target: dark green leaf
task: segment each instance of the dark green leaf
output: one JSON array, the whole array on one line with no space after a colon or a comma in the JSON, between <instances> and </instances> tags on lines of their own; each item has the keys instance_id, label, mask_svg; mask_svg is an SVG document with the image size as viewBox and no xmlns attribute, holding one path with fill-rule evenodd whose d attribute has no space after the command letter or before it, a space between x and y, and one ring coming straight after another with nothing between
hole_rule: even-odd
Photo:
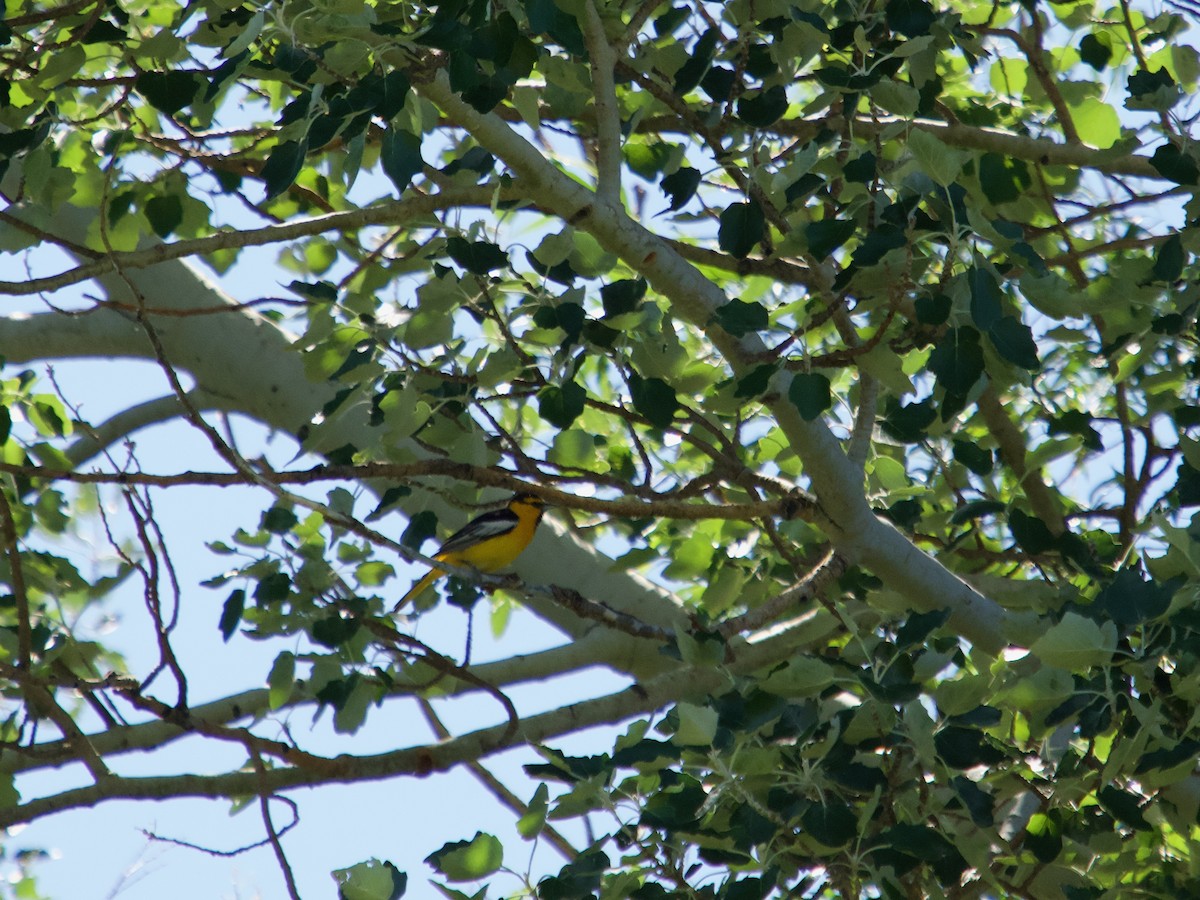
<instances>
[{"instance_id":1,"label":"dark green leaf","mask_svg":"<svg viewBox=\"0 0 1200 900\"><path fill-rule=\"evenodd\" d=\"M981 828L991 828L994 823L993 807L994 803L992 796L981 788L973 781L961 775L951 779L951 784L959 798L967 809L974 824Z\"/></svg>"},{"instance_id":2,"label":"dark green leaf","mask_svg":"<svg viewBox=\"0 0 1200 900\"><path fill-rule=\"evenodd\" d=\"M152 197L145 203L144 211L146 216L156 234L161 238L167 238L183 221L183 205L179 196L171 194Z\"/></svg>"},{"instance_id":3,"label":"dark green leaf","mask_svg":"<svg viewBox=\"0 0 1200 900\"><path fill-rule=\"evenodd\" d=\"M1192 156L1184 154L1175 144L1165 144L1157 148L1150 160L1151 166L1165 178L1181 185L1197 185L1200 181L1200 167Z\"/></svg>"},{"instance_id":4,"label":"dark green leaf","mask_svg":"<svg viewBox=\"0 0 1200 900\"><path fill-rule=\"evenodd\" d=\"M911 613L905 623L896 633L895 645L897 650L907 650L918 645L924 644L929 635L948 621L950 613L950 608L944 608L923 613Z\"/></svg>"},{"instance_id":5,"label":"dark green leaf","mask_svg":"<svg viewBox=\"0 0 1200 900\"><path fill-rule=\"evenodd\" d=\"M1171 283L1179 279L1182 274L1186 259L1186 254L1183 248L1181 238L1178 233L1174 233L1158 248L1151 274L1151 281Z\"/></svg>"},{"instance_id":6,"label":"dark green leaf","mask_svg":"<svg viewBox=\"0 0 1200 900\"><path fill-rule=\"evenodd\" d=\"M432 511L426 510L413 515L410 519L409 523L401 537L401 545L413 549L419 549L425 540L436 536L437 530L437 516Z\"/></svg>"},{"instance_id":7,"label":"dark green leaf","mask_svg":"<svg viewBox=\"0 0 1200 900\"><path fill-rule=\"evenodd\" d=\"M1029 327L1014 317L1006 315L995 321L988 330L988 336L999 355L1010 362L1031 371L1037 371L1041 367L1036 345Z\"/></svg>"},{"instance_id":8,"label":"dark green leaf","mask_svg":"<svg viewBox=\"0 0 1200 900\"><path fill-rule=\"evenodd\" d=\"M935 346L928 359L927 366L935 375L938 383L948 392L955 395L966 395L975 384L984 371L984 357L977 330L969 326L949 329Z\"/></svg>"},{"instance_id":9,"label":"dark green leaf","mask_svg":"<svg viewBox=\"0 0 1200 900\"><path fill-rule=\"evenodd\" d=\"M280 506L274 506L264 512L260 524L260 528L274 534L283 534L287 532L298 523L298 518L291 509Z\"/></svg>"},{"instance_id":10,"label":"dark green leaf","mask_svg":"<svg viewBox=\"0 0 1200 900\"><path fill-rule=\"evenodd\" d=\"M1101 590L1092 604L1092 608L1106 618L1120 625L1135 625L1144 623L1160 616L1167 611L1173 596L1180 583L1173 579L1163 584L1144 579L1136 569L1126 567L1118 572L1108 584Z\"/></svg>"},{"instance_id":11,"label":"dark green leaf","mask_svg":"<svg viewBox=\"0 0 1200 900\"><path fill-rule=\"evenodd\" d=\"M1079 50L1081 60L1097 71L1104 70L1112 56L1111 39L1108 35L1102 32L1085 34L1080 43Z\"/></svg>"},{"instance_id":12,"label":"dark green leaf","mask_svg":"<svg viewBox=\"0 0 1200 900\"><path fill-rule=\"evenodd\" d=\"M953 455L954 459L976 475L984 476L991 473L994 467L994 457L991 451L980 447L976 444L956 438L953 442Z\"/></svg>"},{"instance_id":13,"label":"dark green leaf","mask_svg":"<svg viewBox=\"0 0 1200 900\"><path fill-rule=\"evenodd\" d=\"M825 802L813 804L801 817L801 823L805 831L822 844L829 847L838 847L845 846L858 835L858 826L856 814L845 804L831 798Z\"/></svg>"},{"instance_id":14,"label":"dark green leaf","mask_svg":"<svg viewBox=\"0 0 1200 900\"><path fill-rule=\"evenodd\" d=\"M784 85L775 85L759 92L755 95L747 94L739 98L737 105L738 116L749 125L762 128L769 126L781 118L787 110L788 102Z\"/></svg>"},{"instance_id":15,"label":"dark green leaf","mask_svg":"<svg viewBox=\"0 0 1200 900\"><path fill-rule=\"evenodd\" d=\"M1009 514L1009 526L1014 539L1023 551L1032 555L1044 553L1055 548L1057 541L1045 523L1041 520L1027 514L1018 508L1013 508Z\"/></svg>"},{"instance_id":16,"label":"dark green leaf","mask_svg":"<svg viewBox=\"0 0 1200 900\"><path fill-rule=\"evenodd\" d=\"M1173 490L1178 503L1182 507L1200 505L1200 472L1182 459L1177 469L1177 480Z\"/></svg>"},{"instance_id":17,"label":"dark green leaf","mask_svg":"<svg viewBox=\"0 0 1200 900\"><path fill-rule=\"evenodd\" d=\"M603 286L600 290L602 304L606 317L613 317L635 311L640 305L647 292L647 282L641 278L619 280Z\"/></svg>"},{"instance_id":18,"label":"dark green leaf","mask_svg":"<svg viewBox=\"0 0 1200 900\"><path fill-rule=\"evenodd\" d=\"M679 406L675 392L666 382L659 378L644 379L634 374L630 380L631 397L635 410L643 416L656 428L665 428L670 425Z\"/></svg>"},{"instance_id":19,"label":"dark green leaf","mask_svg":"<svg viewBox=\"0 0 1200 900\"><path fill-rule=\"evenodd\" d=\"M583 411L586 397L585 389L571 380L561 386L550 385L542 389L538 394L538 405L539 415L546 421L560 429L568 428Z\"/></svg>"},{"instance_id":20,"label":"dark green leaf","mask_svg":"<svg viewBox=\"0 0 1200 900\"><path fill-rule=\"evenodd\" d=\"M889 251L905 246L907 238L903 230L893 225L884 224L869 231L860 241L852 256L853 263L858 266L868 266L873 265L883 258Z\"/></svg>"},{"instance_id":21,"label":"dark green leaf","mask_svg":"<svg viewBox=\"0 0 1200 900\"><path fill-rule=\"evenodd\" d=\"M810 195L825 184L825 180L819 175L809 172L800 177L785 190L785 202L790 205Z\"/></svg>"},{"instance_id":22,"label":"dark green leaf","mask_svg":"<svg viewBox=\"0 0 1200 900\"><path fill-rule=\"evenodd\" d=\"M404 484L387 488L381 496L379 502L375 508L367 517L367 521L374 521L381 517L401 500L411 495L412 489ZM414 546L419 546L419 542Z\"/></svg>"},{"instance_id":23,"label":"dark green leaf","mask_svg":"<svg viewBox=\"0 0 1200 900\"><path fill-rule=\"evenodd\" d=\"M1186 739L1171 747L1159 749L1145 753L1138 761L1134 769L1135 774L1140 774L1151 771L1173 768L1182 764L1196 759L1200 754L1200 741L1193 739Z\"/></svg>"},{"instance_id":24,"label":"dark green leaf","mask_svg":"<svg viewBox=\"0 0 1200 900\"><path fill-rule=\"evenodd\" d=\"M960 769L969 769L979 765L993 765L1000 762L1005 758L1003 753L988 742L983 732L975 729L958 726L949 726L938 731L934 738L934 744L938 754L949 767Z\"/></svg>"},{"instance_id":25,"label":"dark green leaf","mask_svg":"<svg viewBox=\"0 0 1200 900\"><path fill-rule=\"evenodd\" d=\"M1002 293L996 280L989 271L973 266L967 274L971 297L970 304L972 320L981 332L986 332L1002 315Z\"/></svg>"},{"instance_id":26,"label":"dark green leaf","mask_svg":"<svg viewBox=\"0 0 1200 900\"><path fill-rule=\"evenodd\" d=\"M720 34L719 28L710 28L694 43L689 59L676 72L674 83L674 90L677 95L681 96L693 90L700 82L712 61Z\"/></svg>"},{"instance_id":27,"label":"dark green leaf","mask_svg":"<svg viewBox=\"0 0 1200 900\"><path fill-rule=\"evenodd\" d=\"M670 200L668 211L675 211L681 209L695 194L701 180L701 173L693 168L683 166L673 173L662 178L660 182L660 188Z\"/></svg>"},{"instance_id":28,"label":"dark green leaf","mask_svg":"<svg viewBox=\"0 0 1200 900\"><path fill-rule=\"evenodd\" d=\"M286 599L290 593L291 585L291 579L286 573L278 572L267 575L260 580L253 594L256 603L262 607Z\"/></svg>"},{"instance_id":29,"label":"dark green leaf","mask_svg":"<svg viewBox=\"0 0 1200 900\"><path fill-rule=\"evenodd\" d=\"M804 230L809 252L818 260L822 260L848 240L855 232L857 225L853 220L825 219L808 224Z\"/></svg>"},{"instance_id":30,"label":"dark green leaf","mask_svg":"<svg viewBox=\"0 0 1200 900\"><path fill-rule=\"evenodd\" d=\"M534 322L540 328L552 329L557 328L562 329L565 333L564 344L574 344L578 339L586 319L586 312L580 304L572 302L564 302L553 306L544 306L539 308L534 316Z\"/></svg>"},{"instance_id":31,"label":"dark green leaf","mask_svg":"<svg viewBox=\"0 0 1200 900\"><path fill-rule=\"evenodd\" d=\"M223 638L227 643L240 624L244 610L245 600L245 591L240 588L231 592L224 604L219 623L219 628Z\"/></svg>"},{"instance_id":32,"label":"dark green leaf","mask_svg":"<svg viewBox=\"0 0 1200 900\"><path fill-rule=\"evenodd\" d=\"M193 102L203 82L200 73L186 71L148 72L139 73L134 86L135 91L140 94L155 108L168 115L173 115Z\"/></svg>"},{"instance_id":33,"label":"dark green leaf","mask_svg":"<svg viewBox=\"0 0 1200 900\"><path fill-rule=\"evenodd\" d=\"M721 250L739 258L744 258L766 236L766 222L762 209L756 201L732 204L721 213L718 234L718 242Z\"/></svg>"},{"instance_id":34,"label":"dark green leaf","mask_svg":"<svg viewBox=\"0 0 1200 900\"><path fill-rule=\"evenodd\" d=\"M1164 68L1150 72L1143 69L1131 74L1128 79L1128 97L1125 102L1126 108L1132 110L1143 110L1163 112L1170 109L1178 102L1182 95L1180 90L1168 71Z\"/></svg>"},{"instance_id":35,"label":"dark green leaf","mask_svg":"<svg viewBox=\"0 0 1200 900\"><path fill-rule=\"evenodd\" d=\"M798 373L793 378L788 390L788 398L800 413L801 417L807 421L813 421L832 405L830 380L822 373Z\"/></svg>"},{"instance_id":36,"label":"dark green leaf","mask_svg":"<svg viewBox=\"0 0 1200 900\"><path fill-rule=\"evenodd\" d=\"M334 614L312 623L312 639L321 645L335 649L347 643L359 630L360 624L356 619Z\"/></svg>"},{"instance_id":37,"label":"dark green leaf","mask_svg":"<svg viewBox=\"0 0 1200 900\"><path fill-rule=\"evenodd\" d=\"M472 242L460 237L449 237L446 243L447 251L452 260L470 273L477 275L484 275L492 271L507 266L509 262L508 256L498 245L485 241Z\"/></svg>"},{"instance_id":38,"label":"dark green leaf","mask_svg":"<svg viewBox=\"0 0 1200 900\"><path fill-rule=\"evenodd\" d=\"M1100 435L1093 425L1094 419L1082 411L1076 410L1068 410L1060 415L1047 421L1048 433L1052 435L1063 434L1074 434L1083 438L1083 447L1098 452L1103 450L1103 443Z\"/></svg>"},{"instance_id":39,"label":"dark green leaf","mask_svg":"<svg viewBox=\"0 0 1200 900\"><path fill-rule=\"evenodd\" d=\"M987 152L981 157L979 165L979 179L984 192L990 202L997 204L1013 201L1019 198L1032 182L1025 162L993 152Z\"/></svg>"},{"instance_id":40,"label":"dark green leaf","mask_svg":"<svg viewBox=\"0 0 1200 900\"><path fill-rule=\"evenodd\" d=\"M768 388L770 380L778 367L773 364L764 364L756 367L747 374L738 379L734 397L743 398L751 398L758 397L765 393Z\"/></svg>"},{"instance_id":41,"label":"dark green leaf","mask_svg":"<svg viewBox=\"0 0 1200 900\"><path fill-rule=\"evenodd\" d=\"M931 325L940 325L948 320L953 305L950 297L940 293L935 295L921 294L916 297L914 304L917 320L920 324Z\"/></svg>"},{"instance_id":42,"label":"dark green leaf","mask_svg":"<svg viewBox=\"0 0 1200 900\"><path fill-rule=\"evenodd\" d=\"M12 424L12 418L10 409L6 406L0 406L0 445L4 444L10 436Z\"/></svg>"},{"instance_id":43,"label":"dark green leaf","mask_svg":"<svg viewBox=\"0 0 1200 900\"><path fill-rule=\"evenodd\" d=\"M1058 809L1045 814L1037 813L1031 818L1026 830L1025 842L1039 862L1046 864L1054 861L1063 849L1062 828Z\"/></svg>"},{"instance_id":44,"label":"dark green leaf","mask_svg":"<svg viewBox=\"0 0 1200 900\"><path fill-rule=\"evenodd\" d=\"M1007 508L1006 504L1000 501L984 499L968 501L956 509L949 520L949 524L956 525L975 519L993 515L1003 511Z\"/></svg>"},{"instance_id":45,"label":"dark green leaf","mask_svg":"<svg viewBox=\"0 0 1200 900\"><path fill-rule=\"evenodd\" d=\"M925 0L889 0L885 8L885 15L888 26L894 31L908 37L915 37L928 34L937 17L931 5Z\"/></svg>"},{"instance_id":46,"label":"dark green leaf","mask_svg":"<svg viewBox=\"0 0 1200 900\"><path fill-rule=\"evenodd\" d=\"M1107 785L1097 792L1097 798L1102 808L1115 818L1136 830L1143 831L1152 831L1152 827L1143 815L1140 802L1133 794L1121 790L1111 785Z\"/></svg>"},{"instance_id":47,"label":"dark green leaf","mask_svg":"<svg viewBox=\"0 0 1200 900\"><path fill-rule=\"evenodd\" d=\"M717 309L714 318L717 324L734 337L741 337L748 333L765 329L768 325L768 311L759 302L744 302L737 299L733 299Z\"/></svg>"},{"instance_id":48,"label":"dark green leaf","mask_svg":"<svg viewBox=\"0 0 1200 900\"><path fill-rule=\"evenodd\" d=\"M869 183L875 179L877 172L877 157L872 151L866 151L856 158L847 162L843 168L843 174L847 181L858 183Z\"/></svg>"},{"instance_id":49,"label":"dark green leaf","mask_svg":"<svg viewBox=\"0 0 1200 900\"><path fill-rule=\"evenodd\" d=\"M413 177L422 171L424 164L421 154L421 137L399 128L391 127L384 134L381 142L380 157L381 165L385 173L393 183L398 193L402 193L411 182Z\"/></svg>"},{"instance_id":50,"label":"dark green leaf","mask_svg":"<svg viewBox=\"0 0 1200 900\"><path fill-rule=\"evenodd\" d=\"M925 439L927 429L938 415L931 398L918 402L902 405L896 398L892 397L887 401L881 427L891 437L904 443L915 443Z\"/></svg>"},{"instance_id":51,"label":"dark green leaf","mask_svg":"<svg viewBox=\"0 0 1200 900\"><path fill-rule=\"evenodd\" d=\"M272 199L291 186L303 168L307 149L306 142L289 141L275 146L259 174L266 186L265 200Z\"/></svg>"}]
</instances>

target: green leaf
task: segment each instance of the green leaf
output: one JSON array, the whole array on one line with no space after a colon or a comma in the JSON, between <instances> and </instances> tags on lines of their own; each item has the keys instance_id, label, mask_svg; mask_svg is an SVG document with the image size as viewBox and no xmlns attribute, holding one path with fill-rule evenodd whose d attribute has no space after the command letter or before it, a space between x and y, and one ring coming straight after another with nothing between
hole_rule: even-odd
<instances>
[{"instance_id":1,"label":"green leaf","mask_svg":"<svg viewBox=\"0 0 1200 900\"><path fill-rule=\"evenodd\" d=\"M288 700L291 696L295 685L295 655L290 651L283 651L277 655L267 679L268 689L268 705L270 709L275 710L280 709Z\"/></svg>"},{"instance_id":2,"label":"green leaf","mask_svg":"<svg viewBox=\"0 0 1200 900\"><path fill-rule=\"evenodd\" d=\"M764 128L779 120L787 112L788 102L784 85L775 85L759 92L742 95L737 102L737 113L742 120L751 126Z\"/></svg>"},{"instance_id":3,"label":"green leaf","mask_svg":"<svg viewBox=\"0 0 1200 900\"><path fill-rule=\"evenodd\" d=\"M264 181L266 188L265 200L272 199L291 186L303 168L307 147L306 142L288 141L275 147L260 172L260 177Z\"/></svg>"},{"instance_id":4,"label":"green leaf","mask_svg":"<svg viewBox=\"0 0 1200 900\"><path fill-rule=\"evenodd\" d=\"M801 417L807 421L812 421L832 406L831 387L829 379L821 373L799 373L794 375L788 389L788 398L800 413Z\"/></svg>"},{"instance_id":5,"label":"green leaf","mask_svg":"<svg viewBox=\"0 0 1200 900\"><path fill-rule=\"evenodd\" d=\"M393 183L398 193L402 193L410 184L414 176L423 170L424 164L420 151L422 142L420 136L392 126L384 134L381 142L380 157L381 165L386 175Z\"/></svg>"},{"instance_id":6,"label":"green leaf","mask_svg":"<svg viewBox=\"0 0 1200 900\"><path fill-rule=\"evenodd\" d=\"M1087 144L1098 149L1107 149L1113 146L1121 137L1119 117L1115 108L1107 102L1095 97L1087 97L1077 104L1068 103L1070 114L1080 138Z\"/></svg>"},{"instance_id":7,"label":"green leaf","mask_svg":"<svg viewBox=\"0 0 1200 900\"><path fill-rule=\"evenodd\" d=\"M630 377L631 398L635 410L657 428L665 428L670 426L679 407L674 389L663 380L657 377L644 379L635 374Z\"/></svg>"},{"instance_id":8,"label":"green leaf","mask_svg":"<svg viewBox=\"0 0 1200 900\"><path fill-rule=\"evenodd\" d=\"M946 187L954 183L961 171L965 156L959 151L949 147L933 134L915 127L910 133L908 139L908 148L923 171L938 184Z\"/></svg>"},{"instance_id":9,"label":"green leaf","mask_svg":"<svg viewBox=\"0 0 1200 900\"><path fill-rule=\"evenodd\" d=\"M951 785L969 813L974 824L981 828L991 828L994 823L994 800L992 796L975 782L962 775L953 777L950 781Z\"/></svg>"},{"instance_id":10,"label":"green leaf","mask_svg":"<svg viewBox=\"0 0 1200 900\"><path fill-rule=\"evenodd\" d=\"M538 394L538 405L539 415L546 421L560 429L566 429L583 413L586 397L586 389L573 381L569 381L562 385L550 385L542 389Z\"/></svg>"},{"instance_id":11,"label":"green leaf","mask_svg":"<svg viewBox=\"0 0 1200 900\"><path fill-rule=\"evenodd\" d=\"M541 834L546 822L548 811L548 786L543 783L538 785L533 796L527 805L525 811L516 823L517 832L524 840L530 840Z\"/></svg>"},{"instance_id":12,"label":"green leaf","mask_svg":"<svg viewBox=\"0 0 1200 900\"><path fill-rule=\"evenodd\" d=\"M927 363L928 369L933 372L938 382L948 393L959 396L965 396L975 384L984 371L984 357L980 342L979 332L968 326L948 330L930 353Z\"/></svg>"},{"instance_id":13,"label":"green leaf","mask_svg":"<svg viewBox=\"0 0 1200 900\"><path fill-rule=\"evenodd\" d=\"M695 194L701 180L701 173L693 168L683 166L671 174L663 177L660 182L660 188L670 201L667 211L676 211L682 208Z\"/></svg>"},{"instance_id":14,"label":"green leaf","mask_svg":"<svg viewBox=\"0 0 1200 900\"><path fill-rule=\"evenodd\" d=\"M1037 351L1037 347L1029 327L1012 316L1002 316L988 330L988 336L1000 356L1016 365L1031 371L1038 371L1041 366Z\"/></svg>"},{"instance_id":15,"label":"green leaf","mask_svg":"<svg viewBox=\"0 0 1200 900\"><path fill-rule=\"evenodd\" d=\"M766 329L769 323L767 309L758 302L744 302L738 299L733 299L716 310L714 318L717 324L732 336L741 337L748 333Z\"/></svg>"},{"instance_id":16,"label":"green leaf","mask_svg":"<svg viewBox=\"0 0 1200 900\"><path fill-rule=\"evenodd\" d=\"M738 258L744 258L766 236L766 222L762 209L755 200L744 203L735 203L726 208L720 215L718 234L718 241L720 249Z\"/></svg>"},{"instance_id":17,"label":"green leaf","mask_svg":"<svg viewBox=\"0 0 1200 900\"><path fill-rule=\"evenodd\" d=\"M373 858L348 868L336 870L331 874L338 886L338 900L399 900L405 894L407 883L407 875L390 862Z\"/></svg>"},{"instance_id":18,"label":"green leaf","mask_svg":"<svg viewBox=\"0 0 1200 900\"><path fill-rule=\"evenodd\" d=\"M478 832L472 840L452 842L446 844L438 850L426 857L425 862L450 881L472 881L481 879L496 872L503 863L503 848L499 840L490 834Z\"/></svg>"},{"instance_id":19,"label":"green leaf","mask_svg":"<svg viewBox=\"0 0 1200 900\"><path fill-rule=\"evenodd\" d=\"M1085 672L1095 666L1101 666L1110 662L1117 643L1116 627L1110 622L1100 624L1075 612L1067 612L1061 621L1050 628L1030 646L1030 653L1047 665L1075 672Z\"/></svg>"},{"instance_id":20,"label":"green leaf","mask_svg":"<svg viewBox=\"0 0 1200 900\"><path fill-rule=\"evenodd\" d=\"M228 642L242 620L245 602L245 592L242 588L231 592L224 604L219 623L219 629L224 640Z\"/></svg>"},{"instance_id":21,"label":"green leaf","mask_svg":"<svg viewBox=\"0 0 1200 900\"><path fill-rule=\"evenodd\" d=\"M460 237L449 237L446 242L447 251L452 260L468 272L477 275L485 275L492 271L506 267L509 263L509 257L498 245L485 241L472 242Z\"/></svg>"},{"instance_id":22,"label":"green leaf","mask_svg":"<svg viewBox=\"0 0 1200 900\"><path fill-rule=\"evenodd\" d=\"M1200 184L1200 167L1191 155L1185 155L1176 145L1167 143L1158 147L1150 160L1151 166L1165 178L1181 185L1195 185Z\"/></svg>"},{"instance_id":23,"label":"green leaf","mask_svg":"<svg viewBox=\"0 0 1200 900\"><path fill-rule=\"evenodd\" d=\"M853 220L826 219L814 222L806 226L805 235L809 251L817 260L823 260L844 243L854 234L857 226Z\"/></svg>"},{"instance_id":24,"label":"green leaf","mask_svg":"<svg viewBox=\"0 0 1200 900\"><path fill-rule=\"evenodd\" d=\"M647 142L640 141L627 143L623 151L626 162L631 170L647 181L653 181L675 156L678 146L660 141Z\"/></svg>"}]
</instances>

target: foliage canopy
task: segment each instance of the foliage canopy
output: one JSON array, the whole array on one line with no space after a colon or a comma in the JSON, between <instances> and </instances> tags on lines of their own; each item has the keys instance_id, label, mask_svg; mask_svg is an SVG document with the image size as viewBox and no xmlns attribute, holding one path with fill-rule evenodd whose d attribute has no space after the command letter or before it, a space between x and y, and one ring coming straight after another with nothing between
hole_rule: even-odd
<instances>
[{"instance_id":1,"label":"foliage canopy","mask_svg":"<svg viewBox=\"0 0 1200 900\"><path fill-rule=\"evenodd\" d=\"M58 6L8 0L0 30L0 235L9 295L42 301L3 318L0 671L5 693L0 824L12 825L115 799L258 799L290 893L299 896L266 801L299 788L485 766L496 752L528 743L540 751L533 801L515 804L520 835L551 841L566 857L561 871L528 875L536 897L1183 896L1199 892L1200 535L1189 519L1200 498L1197 246L1196 51L1188 42L1196 3L799 0L442 2L77 0ZM394 567L488 499L525 486L559 507L510 578L452 578L444 602L471 609L498 587L563 632L562 647L481 664L462 659L462 634L417 639L414 627L436 601L390 616L406 585ZM222 604L170 574L170 549L188 537L159 530L152 498L183 484L256 486L262 519L209 544ZM163 397L89 422L34 363L92 357L98 381L118 356L154 362ZM179 604L204 604L226 642L269 645L275 662L220 698L177 655ZM419 716L481 691L500 712L492 724L370 756L350 737L382 708ZM120 443L135 430L180 417L206 438L211 471L145 473ZM246 767L195 775L116 774L112 765L133 749L154 753L183 737L244 749ZM126 666L90 624L125 584L137 584L158 651L146 672ZM512 891L497 873L514 849L464 823L462 842L428 850L447 897L461 881ZM506 689L598 665L625 675L631 687L536 714L512 704ZM218 422L232 412L289 435L321 465L245 457ZM345 898L399 897L409 875L373 860L335 874ZM333 710L334 744L318 753L279 723L302 706ZM88 568L61 545L92 516L103 515L112 552ZM268 247L287 297L239 295L238 274L260 265ZM555 741L597 723L622 726L616 745L568 757ZM87 783L27 795L20 776L71 763ZM590 840L567 840L553 825L585 816ZM375 522L394 510L410 517L399 542ZM512 606L493 599L499 630Z\"/></svg>"}]
</instances>

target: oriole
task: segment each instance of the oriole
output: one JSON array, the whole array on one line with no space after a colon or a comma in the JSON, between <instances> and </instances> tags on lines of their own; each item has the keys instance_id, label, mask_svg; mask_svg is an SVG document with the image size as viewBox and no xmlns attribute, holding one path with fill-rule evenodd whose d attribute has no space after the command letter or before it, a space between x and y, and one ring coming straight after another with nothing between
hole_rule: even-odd
<instances>
[{"instance_id":1,"label":"oriole","mask_svg":"<svg viewBox=\"0 0 1200 900\"><path fill-rule=\"evenodd\" d=\"M495 572L511 564L523 551L532 539L543 515L544 500L529 494L520 493L513 496L504 508L482 514L449 537L434 555L433 559L456 566L469 567L485 573ZM418 596L446 571L434 567L412 587L396 605L396 610Z\"/></svg>"}]
</instances>

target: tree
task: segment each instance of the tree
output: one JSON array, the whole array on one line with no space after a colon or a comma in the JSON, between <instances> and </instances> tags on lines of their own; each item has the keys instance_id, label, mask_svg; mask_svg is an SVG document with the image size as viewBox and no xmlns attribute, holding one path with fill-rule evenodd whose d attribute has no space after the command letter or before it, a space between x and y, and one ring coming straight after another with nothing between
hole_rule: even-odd
<instances>
[{"instance_id":1,"label":"tree","mask_svg":"<svg viewBox=\"0 0 1200 900\"><path fill-rule=\"evenodd\" d=\"M0 36L5 295L40 299L36 312L0 318L3 358L2 623L4 826L120 799L225 798L258 806L291 895L299 896L269 801L303 788L467 769L482 778L500 750L538 747L533 801L513 800L523 836L553 840L566 857L561 871L530 876L538 897L1181 896L1196 892L1200 557L1188 509L1200 503L1195 193L1200 167L1191 134L1200 57L1187 41L1195 3L737 0L731 4L555 0L519 3L220 2L77 3L9 3ZM189 538L159 529L153 499L181 485L255 487L262 519L209 547L224 603L209 619L232 647L268 646L274 663L245 671L245 690L210 701L205 672L180 663L175 608L201 586L172 583L170 550ZM392 615L408 584L395 570L488 501L520 488L558 507L510 576L455 571L443 595ZM474 665L460 633L417 638L416 626L436 603L503 617L513 598L562 632L561 647ZM163 396L88 422L40 364L92 357L98 381L119 357L153 361ZM356 752L353 735L365 720L399 708L419 717L469 694L490 697L497 716L469 730L375 754ZM128 580L140 586L159 661L148 671L129 670L83 618ZM204 438L210 463L185 472L145 472L122 442L132 432L182 418ZM592 666L620 672L629 687L532 715L509 700L511 686ZM240 749L246 765L213 774L113 774L134 749L153 756L182 737ZM427 848L446 882L490 882L510 848L464 823L464 843ZM394 865L367 860L336 875L346 898L399 897L406 878ZM286 296L240 296L233 274L256 248L275 248ZM295 438L284 453L243 454L220 422L233 413ZM86 570L61 549L62 538L102 515L112 561ZM278 722L296 708L329 709L341 744L325 754ZM559 740L596 724L620 726L615 745L568 757ZM74 763L85 785L23 791L21 777ZM546 821L585 818L588 840L562 838Z\"/></svg>"}]
</instances>

